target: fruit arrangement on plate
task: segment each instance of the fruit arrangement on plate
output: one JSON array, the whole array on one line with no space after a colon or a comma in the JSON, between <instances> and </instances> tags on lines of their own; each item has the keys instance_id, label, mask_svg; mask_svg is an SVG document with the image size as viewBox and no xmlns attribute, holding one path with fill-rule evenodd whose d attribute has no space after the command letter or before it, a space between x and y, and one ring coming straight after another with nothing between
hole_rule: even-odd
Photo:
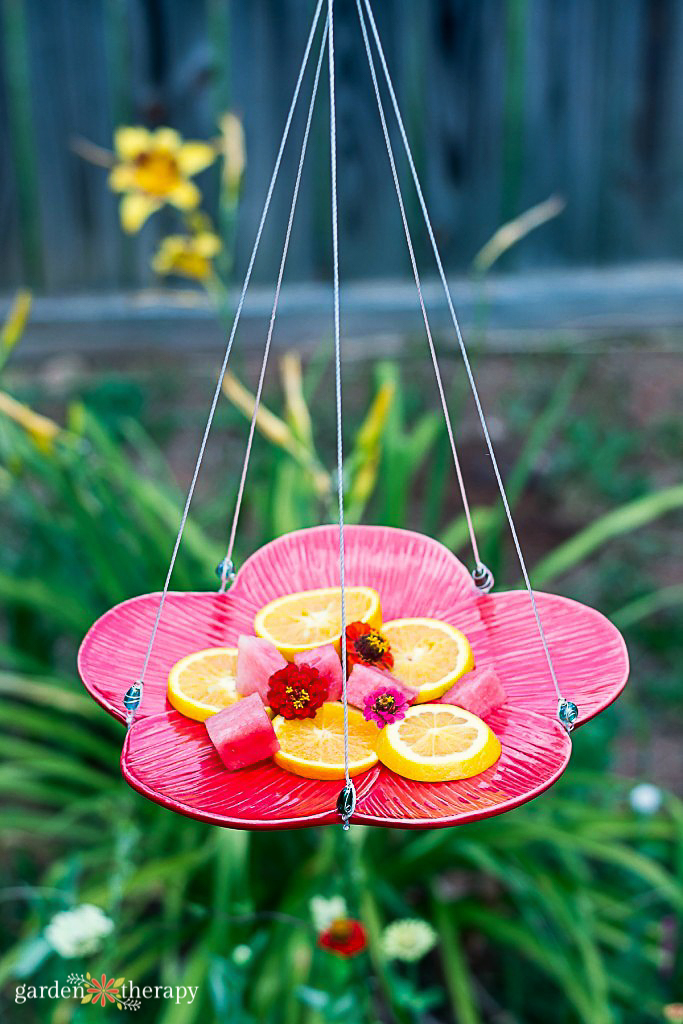
<instances>
[{"instance_id":1,"label":"fruit arrangement on plate","mask_svg":"<svg viewBox=\"0 0 683 1024\"><path fill-rule=\"evenodd\" d=\"M344 779L344 722L341 642L346 648L349 770L352 777L368 770L379 761L400 776L426 783L475 777L499 760L501 743L484 719L505 702L505 692L492 666L476 669L470 645L465 634L446 622L427 618L404 618L383 622L380 596L373 588L357 586L345 590L347 629L342 639L339 587L306 591L276 599L256 613L253 636L239 636L237 647L216 647L192 653L172 666L168 681L168 701L185 716L205 723L207 732L226 769L233 772L271 758L283 769L308 779Z\"/></svg>"}]
</instances>

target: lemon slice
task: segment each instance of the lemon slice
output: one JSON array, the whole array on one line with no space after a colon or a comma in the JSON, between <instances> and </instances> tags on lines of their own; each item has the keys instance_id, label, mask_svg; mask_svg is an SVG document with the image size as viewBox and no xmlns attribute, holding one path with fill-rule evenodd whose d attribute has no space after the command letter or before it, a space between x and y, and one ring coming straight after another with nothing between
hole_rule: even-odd
<instances>
[{"instance_id":1,"label":"lemon slice","mask_svg":"<svg viewBox=\"0 0 683 1024\"><path fill-rule=\"evenodd\" d=\"M256 634L274 644L286 659L291 660L295 654L323 645L333 643L339 647L341 627L340 589L335 587L295 593L279 598L271 602L258 612L253 623ZM369 587L346 587L346 622L362 621L378 629L381 625L381 608L379 594Z\"/></svg>"},{"instance_id":2,"label":"lemon slice","mask_svg":"<svg viewBox=\"0 0 683 1024\"><path fill-rule=\"evenodd\" d=\"M278 715L272 722L281 748L273 756L276 763L285 770L306 778L324 780L344 779L344 758L343 708L340 702L325 702L313 718L288 720ZM366 721L360 711L349 707L348 712L349 736L349 772L352 777L373 767L378 762L376 747L380 732L373 723Z\"/></svg>"},{"instance_id":3,"label":"lemon slice","mask_svg":"<svg viewBox=\"0 0 683 1024\"><path fill-rule=\"evenodd\" d=\"M183 658L172 667L168 678L167 697L173 707L187 717L201 722L241 698L236 689L237 648L218 647L198 651Z\"/></svg>"},{"instance_id":4,"label":"lemon slice","mask_svg":"<svg viewBox=\"0 0 683 1024\"><path fill-rule=\"evenodd\" d=\"M422 704L409 707L404 718L382 729L377 749L381 762L397 774L416 781L434 782L464 779L480 774L496 762L501 754L501 744L487 724L471 713L452 705Z\"/></svg>"},{"instance_id":5,"label":"lemon slice","mask_svg":"<svg viewBox=\"0 0 683 1024\"><path fill-rule=\"evenodd\" d=\"M418 690L417 703L432 701L444 694L460 677L474 667L474 657L467 638L461 631L442 621L426 618L403 618L384 623L382 633L389 642L394 659L391 674L401 681Z\"/></svg>"}]
</instances>

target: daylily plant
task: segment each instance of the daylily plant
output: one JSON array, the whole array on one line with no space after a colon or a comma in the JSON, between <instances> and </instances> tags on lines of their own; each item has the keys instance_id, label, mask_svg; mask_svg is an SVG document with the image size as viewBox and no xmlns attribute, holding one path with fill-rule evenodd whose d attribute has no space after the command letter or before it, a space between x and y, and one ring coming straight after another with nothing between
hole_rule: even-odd
<instances>
[{"instance_id":1,"label":"daylily plant","mask_svg":"<svg viewBox=\"0 0 683 1024\"><path fill-rule=\"evenodd\" d=\"M182 216L184 230L162 238L152 259L152 267L160 276L173 275L202 283L213 297L224 300L224 286L214 272L214 261L224 246L207 214L201 210L202 194L193 178L222 158L221 187L222 222L224 229L234 223L246 158L242 125L236 115L227 112L220 118L218 136L210 141L184 139L177 130L165 125L152 130L142 126L122 125L114 131L113 154L81 139L76 149L85 159L110 168L108 182L111 190L122 195L119 207L122 228L128 234L136 234L154 213L166 206L174 207Z\"/></svg>"}]
</instances>

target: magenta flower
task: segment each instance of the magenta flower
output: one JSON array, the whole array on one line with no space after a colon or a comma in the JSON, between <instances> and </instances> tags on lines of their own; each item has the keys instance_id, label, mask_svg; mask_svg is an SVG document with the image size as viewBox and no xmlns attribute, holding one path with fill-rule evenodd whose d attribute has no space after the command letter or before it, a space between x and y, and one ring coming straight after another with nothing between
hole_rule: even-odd
<instances>
[{"instance_id":1,"label":"magenta flower","mask_svg":"<svg viewBox=\"0 0 683 1024\"><path fill-rule=\"evenodd\" d=\"M365 697L364 703L363 714L366 720L374 722L380 729L387 725L404 718L408 703L405 695L395 688L381 686Z\"/></svg>"}]
</instances>

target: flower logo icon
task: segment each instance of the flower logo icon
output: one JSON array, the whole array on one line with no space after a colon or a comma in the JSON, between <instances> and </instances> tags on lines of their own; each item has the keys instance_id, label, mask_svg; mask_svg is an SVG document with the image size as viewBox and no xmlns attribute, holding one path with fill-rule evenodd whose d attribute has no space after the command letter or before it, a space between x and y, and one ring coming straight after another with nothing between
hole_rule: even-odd
<instances>
[{"instance_id":1,"label":"flower logo icon","mask_svg":"<svg viewBox=\"0 0 683 1024\"><path fill-rule=\"evenodd\" d=\"M89 971L85 975L77 974L70 974L67 980L69 984L80 986L85 990L85 994L81 1000L81 1004L99 1005L103 1007L109 1004L115 1004L118 1009L137 1010L140 1006L140 1001L126 996L123 992L125 977L107 979L106 974L102 974L99 980L91 976Z\"/></svg>"},{"instance_id":2,"label":"flower logo icon","mask_svg":"<svg viewBox=\"0 0 683 1024\"><path fill-rule=\"evenodd\" d=\"M112 979L107 980L106 974L102 974L100 982L87 974L90 984L82 1001L83 1004L90 1002L95 1006L99 1001L104 1008L108 1000L111 1003L121 1002L119 995L121 986L125 980L124 978Z\"/></svg>"}]
</instances>

